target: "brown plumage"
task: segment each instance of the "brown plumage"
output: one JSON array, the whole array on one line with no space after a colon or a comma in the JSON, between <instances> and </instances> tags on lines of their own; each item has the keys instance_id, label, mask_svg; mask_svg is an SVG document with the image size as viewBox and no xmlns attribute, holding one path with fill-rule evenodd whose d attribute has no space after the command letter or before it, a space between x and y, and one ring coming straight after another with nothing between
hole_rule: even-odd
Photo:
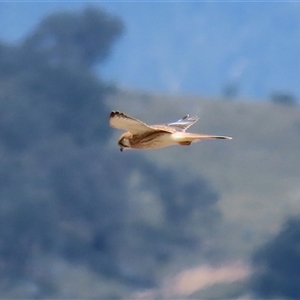
<instances>
[{"instance_id":1,"label":"brown plumage","mask_svg":"<svg viewBox=\"0 0 300 300\"><path fill-rule=\"evenodd\" d=\"M125 149L156 149L176 145L189 145L193 142L199 141L203 139L232 139L231 137L202 134L189 133L185 131L192 125L198 121L198 117L190 117L187 115L176 122L160 125L148 125L139 120L117 111L112 111L110 115L109 122L112 127L128 131L120 136L118 143L122 152Z\"/></svg>"}]
</instances>

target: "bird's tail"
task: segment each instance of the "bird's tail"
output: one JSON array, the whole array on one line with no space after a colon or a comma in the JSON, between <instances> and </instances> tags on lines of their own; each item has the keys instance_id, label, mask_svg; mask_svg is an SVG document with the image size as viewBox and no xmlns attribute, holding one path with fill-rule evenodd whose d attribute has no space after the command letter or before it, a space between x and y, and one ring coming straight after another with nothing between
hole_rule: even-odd
<instances>
[{"instance_id":1,"label":"bird's tail","mask_svg":"<svg viewBox=\"0 0 300 300\"><path fill-rule=\"evenodd\" d=\"M206 139L228 139L228 140L232 139L232 137L226 136L213 135L201 134L190 133L182 132L177 132L172 135L175 141L183 145L189 145L190 143Z\"/></svg>"}]
</instances>

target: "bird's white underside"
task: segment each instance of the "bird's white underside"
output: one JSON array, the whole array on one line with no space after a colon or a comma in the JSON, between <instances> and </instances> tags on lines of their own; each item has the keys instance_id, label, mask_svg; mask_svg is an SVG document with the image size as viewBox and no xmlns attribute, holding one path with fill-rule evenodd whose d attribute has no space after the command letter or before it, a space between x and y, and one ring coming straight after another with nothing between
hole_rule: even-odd
<instances>
[{"instance_id":1,"label":"bird's white underside","mask_svg":"<svg viewBox=\"0 0 300 300\"><path fill-rule=\"evenodd\" d=\"M144 123L137 120L135 120L130 118L116 117L115 117L110 119L110 125L113 127L127 131L131 132L133 134L139 134L143 132L151 131L152 129Z\"/></svg>"}]
</instances>

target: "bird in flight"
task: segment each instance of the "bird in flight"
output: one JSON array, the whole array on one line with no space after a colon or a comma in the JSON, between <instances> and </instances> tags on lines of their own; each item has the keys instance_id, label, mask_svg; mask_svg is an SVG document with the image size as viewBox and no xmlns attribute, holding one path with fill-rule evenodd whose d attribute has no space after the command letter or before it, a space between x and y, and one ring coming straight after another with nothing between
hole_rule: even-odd
<instances>
[{"instance_id":1,"label":"bird in flight","mask_svg":"<svg viewBox=\"0 0 300 300\"><path fill-rule=\"evenodd\" d=\"M180 145L187 146L194 142L206 139L232 139L230 136L222 136L192 133L185 132L188 128L198 121L199 117L191 117L187 115L178 121L171 123L159 125L148 125L137 119L117 111L112 111L110 115L109 122L112 127L127 131L120 136L118 143L121 152L125 149L155 149L162 148L174 145Z\"/></svg>"}]
</instances>

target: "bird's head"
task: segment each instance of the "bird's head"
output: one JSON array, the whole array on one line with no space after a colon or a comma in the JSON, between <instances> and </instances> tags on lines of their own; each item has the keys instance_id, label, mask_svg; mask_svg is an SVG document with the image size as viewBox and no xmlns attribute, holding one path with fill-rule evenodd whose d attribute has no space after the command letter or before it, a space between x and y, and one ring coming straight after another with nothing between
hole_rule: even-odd
<instances>
[{"instance_id":1,"label":"bird's head","mask_svg":"<svg viewBox=\"0 0 300 300\"><path fill-rule=\"evenodd\" d=\"M119 139L118 144L120 148L121 153L124 149L126 149L131 148L130 139L130 138L132 135L131 133L127 132L123 134Z\"/></svg>"}]
</instances>

